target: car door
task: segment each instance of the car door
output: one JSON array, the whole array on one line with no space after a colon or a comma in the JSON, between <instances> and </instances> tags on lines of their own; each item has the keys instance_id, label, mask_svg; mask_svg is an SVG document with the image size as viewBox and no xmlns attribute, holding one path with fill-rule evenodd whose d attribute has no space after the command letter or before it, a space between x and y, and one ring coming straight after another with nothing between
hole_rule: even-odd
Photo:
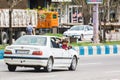
<instances>
[{"instance_id":1,"label":"car door","mask_svg":"<svg viewBox=\"0 0 120 80\"><path fill-rule=\"evenodd\" d=\"M62 49L63 54L62 52L63 55L61 56L63 57L62 64L65 66L69 66L70 62L71 64L71 58L72 60L71 56L72 56L69 51L69 48L68 50Z\"/></svg>"},{"instance_id":2,"label":"car door","mask_svg":"<svg viewBox=\"0 0 120 80\"><path fill-rule=\"evenodd\" d=\"M61 49L60 48L58 44L56 44L55 40L56 42L55 38L51 38L51 51L53 55L54 59L54 66L61 66L62 62L62 58L63 50Z\"/></svg>"}]
</instances>

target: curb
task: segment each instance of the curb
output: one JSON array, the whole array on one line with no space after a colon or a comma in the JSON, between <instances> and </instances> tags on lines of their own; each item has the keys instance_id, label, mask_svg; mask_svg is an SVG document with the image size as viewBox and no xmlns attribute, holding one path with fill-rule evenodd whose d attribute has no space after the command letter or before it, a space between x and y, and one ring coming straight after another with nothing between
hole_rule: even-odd
<instances>
[{"instance_id":1,"label":"curb","mask_svg":"<svg viewBox=\"0 0 120 80\"><path fill-rule=\"evenodd\" d=\"M120 48L120 45L105 45L103 46L79 46L79 49L76 49L80 52L78 52L80 56L86 56L99 55L115 55L120 54L120 50L119 52Z\"/></svg>"},{"instance_id":2,"label":"curb","mask_svg":"<svg viewBox=\"0 0 120 80\"><path fill-rule=\"evenodd\" d=\"M0 50L0 59L3 59L4 51L5 50Z\"/></svg>"}]
</instances>

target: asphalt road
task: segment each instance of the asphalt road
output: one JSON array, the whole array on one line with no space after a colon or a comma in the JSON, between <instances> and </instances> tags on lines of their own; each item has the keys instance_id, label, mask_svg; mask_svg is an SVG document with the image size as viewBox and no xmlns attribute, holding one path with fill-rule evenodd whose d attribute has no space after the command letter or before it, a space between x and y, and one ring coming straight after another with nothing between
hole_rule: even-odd
<instances>
[{"instance_id":1,"label":"asphalt road","mask_svg":"<svg viewBox=\"0 0 120 80\"><path fill-rule=\"evenodd\" d=\"M69 71L66 69L57 70L53 70L53 72L49 73L43 72L45 71L35 72L33 68L26 68L22 67L21 69L21 67L17 68L16 72L10 72L7 70L7 66L4 64L3 60L0 60L0 80L120 80L120 55L115 55L117 56L98 56L84 57L80 57L80 60L76 71Z\"/></svg>"}]
</instances>

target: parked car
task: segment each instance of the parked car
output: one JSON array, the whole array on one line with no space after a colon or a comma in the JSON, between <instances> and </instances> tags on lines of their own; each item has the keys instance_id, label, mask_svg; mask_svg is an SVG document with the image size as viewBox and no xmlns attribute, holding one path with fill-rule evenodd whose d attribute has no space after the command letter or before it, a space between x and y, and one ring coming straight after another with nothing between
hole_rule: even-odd
<instances>
[{"instance_id":1,"label":"parked car","mask_svg":"<svg viewBox=\"0 0 120 80\"><path fill-rule=\"evenodd\" d=\"M93 36L93 26L87 25L77 25L73 26L62 34L67 37L75 37L81 40L81 38L84 38L86 40L91 40Z\"/></svg>"},{"instance_id":2,"label":"parked car","mask_svg":"<svg viewBox=\"0 0 120 80\"><path fill-rule=\"evenodd\" d=\"M6 47L4 53L4 60L8 67L8 70L11 71L15 71L17 66L24 67L33 67L36 71L40 70L41 67L43 67L45 71L49 72L53 71L51 70L57 67L68 67L69 70L75 70L78 62L78 57L79 59L77 51L74 49L70 49L66 50L61 48L62 47L56 46L55 47L55 42L53 45L53 39L54 41L58 39L57 37L51 36L32 35L25 35L19 38L11 45ZM56 44L57 46L57 43Z\"/></svg>"}]
</instances>

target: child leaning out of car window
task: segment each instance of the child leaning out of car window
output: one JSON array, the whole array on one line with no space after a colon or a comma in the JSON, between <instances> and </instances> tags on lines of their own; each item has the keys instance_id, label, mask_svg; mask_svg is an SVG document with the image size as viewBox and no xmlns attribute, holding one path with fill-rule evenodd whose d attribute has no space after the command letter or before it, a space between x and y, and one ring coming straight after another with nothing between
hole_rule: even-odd
<instances>
[{"instance_id":1,"label":"child leaning out of car window","mask_svg":"<svg viewBox=\"0 0 120 80\"><path fill-rule=\"evenodd\" d=\"M63 39L62 42L62 48L66 50L68 49L68 40L67 39Z\"/></svg>"}]
</instances>

